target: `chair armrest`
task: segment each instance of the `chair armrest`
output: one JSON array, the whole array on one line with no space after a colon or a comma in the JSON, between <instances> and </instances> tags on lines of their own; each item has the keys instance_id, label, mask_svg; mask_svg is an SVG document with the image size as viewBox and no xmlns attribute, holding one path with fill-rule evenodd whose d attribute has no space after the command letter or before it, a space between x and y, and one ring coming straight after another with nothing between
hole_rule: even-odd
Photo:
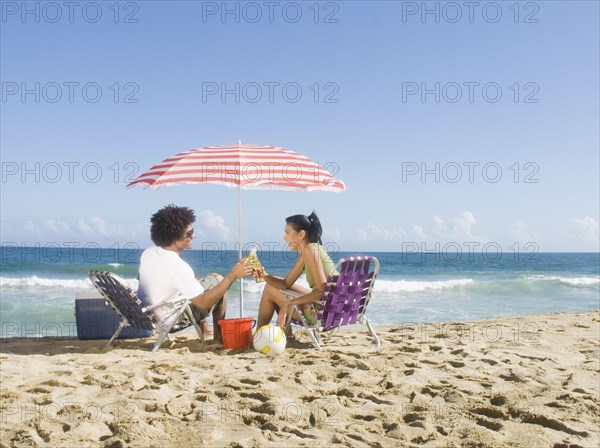
<instances>
[{"instance_id":1,"label":"chair armrest","mask_svg":"<svg viewBox=\"0 0 600 448\"><path fill-rule=\"evenodd\" d=\"M159 303L142 308L142 312L152 311L158 308L165 306L169 306L173 307L180 306L190 301L189 300L179 295L179 291L175 291L168 296Z\"/></svg>"},{"instance_id":2,"label":"chair armrest","mask_svg":"<svg viewBox=\"0 0 600 448\"><path fill-rule=\"evenodd\" d=\"M292 290L286 289L284 289L280 291L285 295L288 300L297 298L305 294L301 293Z\"/></svg>"}]
</instances>

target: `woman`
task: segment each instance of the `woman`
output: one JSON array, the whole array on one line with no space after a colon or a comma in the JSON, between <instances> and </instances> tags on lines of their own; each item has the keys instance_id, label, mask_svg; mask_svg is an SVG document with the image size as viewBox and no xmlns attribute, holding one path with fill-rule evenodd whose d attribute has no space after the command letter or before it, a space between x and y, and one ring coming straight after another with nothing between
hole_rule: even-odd
<instances>
[{"instance_id":1,"label":"woman","mask_svg":"<svg viewBox=\"0 0 600 448\"><path fill-rule=\"evenodd\" d=\"M334 268L334 263L323 247L321 241L322 228L318 216L313 212L310 216L296 215L286 218L284 238L291 250L298 252L298 259L289 273L283 278L265 275L266 284L260 301L258 316L258 327L269 324L276 308L278 311L278 323L281 328L285 327L286 319L293 305L301 305L301 309L309 324L315 323L320 299L323 293L327 277ZM289 301L283 293L281 289L288 289L303 294ZM306 274L306 279L311 289L294 284L303 272Z\"/></svg>"}]
</instances>

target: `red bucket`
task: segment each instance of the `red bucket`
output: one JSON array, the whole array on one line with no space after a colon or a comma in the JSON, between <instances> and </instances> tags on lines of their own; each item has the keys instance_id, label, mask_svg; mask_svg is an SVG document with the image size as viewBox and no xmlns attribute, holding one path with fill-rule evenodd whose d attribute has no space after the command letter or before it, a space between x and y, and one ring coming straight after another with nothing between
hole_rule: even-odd
<instances>
[{"instance_id":1,"label":"red bucket","mask_svg":"<svg viewBox=\"0 0 600 448\"><path fill-rule=\"evenodd\" d=\"M221 329L223 341L223 347L226 349L243 349L247 347L252 339L252 328L254 324L254 318L240 318L236 319L229 319L219 320L218 323Z\"/></svg>"}]
</instances>

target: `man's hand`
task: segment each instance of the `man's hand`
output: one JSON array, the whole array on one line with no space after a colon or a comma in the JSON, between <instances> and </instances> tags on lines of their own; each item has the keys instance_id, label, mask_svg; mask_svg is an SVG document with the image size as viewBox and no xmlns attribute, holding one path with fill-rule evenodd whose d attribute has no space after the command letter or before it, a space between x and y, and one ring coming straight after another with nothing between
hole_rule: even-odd
<instances>
[{"instance_id":1,"label":"man's hand","mask_svg":"<svg viewBox=\"0 0 600 448\"><path fill-rule=\"evenodd\" d=\"M241 259L231 270L229 274L235 278L233 279L237 279L248 276L252 273L252 269L244 259Z\"/></svg>"}]
</instances>

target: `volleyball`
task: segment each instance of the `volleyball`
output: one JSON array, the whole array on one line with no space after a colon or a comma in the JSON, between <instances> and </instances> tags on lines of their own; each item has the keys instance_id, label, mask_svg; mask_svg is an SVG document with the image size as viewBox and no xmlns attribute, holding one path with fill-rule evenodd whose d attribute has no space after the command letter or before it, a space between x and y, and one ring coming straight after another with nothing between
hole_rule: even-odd
<instances>
[{"instance_id":1,"label":"volleyball","mask_svg":"<svg viewBox=\"0 0 600 448\"><path fill-rule=\"evenodd\" d=\"M274 356L281 354L285 350L286 344L286 337L284 331L279 326L271 325L265 325L256 330L253 337L253 345L255 349L262 354Z\"/></svg>"}]
</instances>

